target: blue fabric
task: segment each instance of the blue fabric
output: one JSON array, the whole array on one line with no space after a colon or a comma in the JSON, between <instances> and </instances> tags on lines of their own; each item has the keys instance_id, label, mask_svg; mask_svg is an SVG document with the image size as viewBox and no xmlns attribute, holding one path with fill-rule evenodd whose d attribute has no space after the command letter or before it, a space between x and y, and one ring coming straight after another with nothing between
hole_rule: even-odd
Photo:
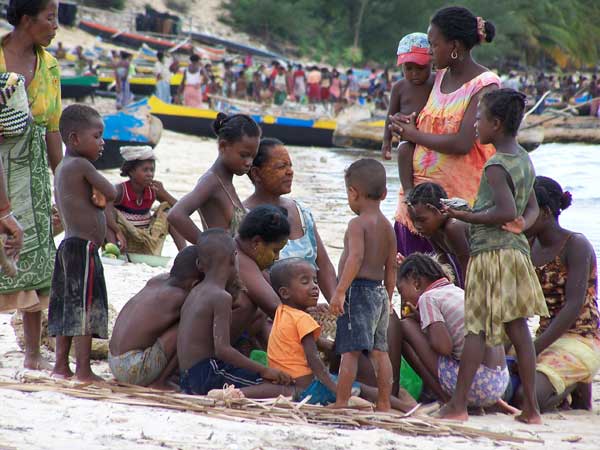
<instances>
[{"instance_id":1,"label":"blue fabric","mask_svg":"<svg viewBox=\"0 0 600 450\"><path fill-rule=\"evenodd\" d=\"M338 317L335 343L336 353L341 354L350 352L363 351L370 352L374 350L386 352L388 348L387 341L387 330L389 322L389 297L381 281L355 279L347 293L344 305L344 314Z\"/></svg>"},{"instance_id":2,"label":"blue fabric","mask_svg":"<svg viewBox=\"0 0 600 450\"><path fill-rule=\"evenodd\" d=\"M199 362L189 369L184 370L180 372L180 386L183 391L188 394L205 395L212 389L222 389L225 384L232 385L237 388L241 388L259 384L262 382L262 378L256 373L243 369L213 358L208 358Z\"/></svg>"},{"instance_id":3,"label":"blue fabric","mask_svg":"<svg viewBox=\"0 0 600 450\"><path fill-rule=\"evenodd\" d=\"M336 399L336 394L329 389L320 381L315 378L309 386L298 396L297 401L301 401L310 395L311 397L307 402L308 404L315 405L320 405L327 406L328 404L335 403ZM361 390L360 384L357 382L352 383L352 395L356 396L360 394ZM336 375L330 374L331 379L337 384L338 377Z\"/></svg>"},{"instance_id":4,"label":"blue fabric","mask_svg":"<svg viewBox=\"0 0 600 450\"><path fill-rule=\"evenodd\" d=\"M300 215L304 233L302 237L294 240L288 240L287 244L280 252L279 260L291 258L301 258L311 263L316 267L317 251L317 241L315 231L315 225L313 217L310 211L298 203L296 201L296 206Z\"/></svg>"},{"instance_id":5,"label":"blue fabric","mask_svg":"<svg viewBox=\"0 0 600 450\"><path fill-rule=\"evenodd\" d=\"M172 100L171 95L170 85L169 81L163 80L158 80L156 84L156 90L155 94L160 100L166 103L171 103Z\"/></svg>"}]
</instances>

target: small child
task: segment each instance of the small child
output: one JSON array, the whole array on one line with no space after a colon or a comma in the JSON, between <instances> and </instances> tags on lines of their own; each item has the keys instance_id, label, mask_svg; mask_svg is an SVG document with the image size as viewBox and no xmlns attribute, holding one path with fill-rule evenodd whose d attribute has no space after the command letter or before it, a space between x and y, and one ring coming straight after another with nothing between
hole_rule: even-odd
<instances>
[{"instance_id":1,"label":"small child","mask_svg":"<svg viewBox=\"0 0 600 450\"><path fill-rule=\"evenodd\" d=\"M117 380L125 383L162 389L171 389L167 382L177 366L177 357L176 353L177 335L181 307L190 291L203 277L198 266L198 247L189 245L176 256L171 272L158 275L149 280L141 291L126 303L117 317L110 341L108 361L110 369Z\"/></svg>"},{"instance_id":2,"label":"small child","mask_svg":"<svg viewBox=\"0 0 600 450\"><path fill-rule=\"evenodd\" d=\"M408 361L438 398L444 402L448 401L454 391L464 344L464 291L450 282L442 266L431 257L421 253L413 253L404 260L398 270L398 288L403 303L407 303L418 312L402 320L402 334L404 341L404 354ZM468 393L468 404L472 407L487 407L498 403L505 391L509 380L509 374L506 366L503 347L499 345L494 347L486 347L484 361L477 369L475 381Z\"/></svg>"},{"instance_id":3,"label":"small child","mask_svg":"<svg viewBox=\"0 0 600 450\"><path fill-rule=\"evenodd\" d=\"M232 283L238 278L238 263L236 246L232 237L223 229L212 229L200 234L198 240L198 252L200 267L205 275L204 280L191 291L182 307L177 340L177 353L180 371L180 384L183 391L189 394L206 395L210 390L223 388L224 384L230 384L237 388L260 384L264 380L271 381L281 384L288 384L292 381L290 376L276 369L265 367L249 359L232 347L230 341L233 296L226 291L227 285Z\"/></svg>"},{"instance_id":4,"label":"small child","mask_svg":"<svg viewBox=\"0 0 600 450\"><path fill-rule=\"evenodd\" d=\"M65 228L65 238L60 245L56 256L50 298L48 326L48 334L56 337L56 360L53 375L67 378L73 376L69 366L69 350L74 336L76 352L76 378L80 381L102 381L90 368L90 357L92 337L106 339L108 335L108 304L103 269L97 248L103 244L106 234L106 220L103 207L107 201L115 201L116 191L112 184L97 171L92 164L102 153L104 142L102 138L104 127L102 119L98 112L89 106L75 104L69 106L63 111L60 121L60 132L66 147L65 157L57 168L54 181L56 203Z\"/></svg>"},{"instance_id":5,"label":"small child","mask_svg":"<svg viewBox=\"0 0 600 450\"><path fill-rule=\"evenodd\" d=\"M183 236L189 242L196 243L200 231L189 216L199 209L205 229L218 227L229 231L232 236L236 234L239 226L246 213L245 209L235 190L232 181L233 175L241 176L247 174L257 153L261 134L261 130L258 125L250 116L239 114L228 116L220 112L213 124L213 129L218 138L219 156L210 169L201 177L193 191L189 193L179 200L169 213L168 220Z\"/></svg>"},{"instance_id":6,"label":"small child","mask_svg":"<svg viewBox=\"0 0 600 450\"><path fill-rule=\"evenodd\" d=\"M470 239L470 260L467 270L465 300L465 343L464 352L467 356L461 365L456 389L449 403L440 410L440 417L467 420L467 395L476 371L484 357L485 345L494 346L510 341L515 347L524 394L523 411L516 419L528 423L541 423L535 387L536 356L526 318L536 315L549 316L541 287L530 259L530 247L524 234L508 231L506 224L517 219L525 230L531 226L537 217L538 207L534 191L535 172L527 152L518 145L516 137L525 110L525 95L510 89L499 89L484 95L479 103L476 124L477 134L482 144L493 144L497 152L485 165L477 197L472 212L443 207L443 211L449 216L472 224Z\"/></svg>"},{"instance_id":7,"label":"small child","mask_svg":"<svg viewBox=\"0 0 600 450\"><path fill-rule=\"evenodd\" d=\"M153 150L150 146L130 146L119 149L123 159L120 176L130 178L126 182L116 185L117 197L113 205L107 207L108 231L108 241L116 244L120 247L134 253L160 255L167 232L170 233L178 249L183 249L186 244L185 240L174 228L168 224L167 215L169 209L175 205L177 201L164 187L162 183L154 178L156 166L156 157ZM160 201L160 206L153 215L151 209L155 201Z\"/></svg>"},{"instance_id":8,"label":"small child","mask_svg":"<svg viewBox=\"0 0 600 450\"><path fill-rule=\"evenodd\" d=\"M308 403L327 405L335 402L338 377L329 374L319 356L317 345L320 334L320 326L305 310L318 304L319 292L316 269L310 262L300 258L289 258L276 263L272 268L270 274L272 286L283 302L277 309L268 345L268 356L269 366L289 374L294 380L294 386L279 386L271 384L263 384L242 389L243 394L250 398L275 397L279 395L293 395L295 401L301 401L310 395ZM401 390L402 398L391 397L391 408L406 412L412 412L418 405L406 391ZM378 393L376 388L356 383L352 383L352 393L372 402L377 400Z\"/></svg>"},{"instance_id":9,"label":"small child","mask_svg":"<svg viewBox=\"0 0 600 450\"><path fill-rule=\"evenodd\" d=\"M390 117L398 113L407 116L413 115L417 116L426 104L433 86L435 77L432 73L431 59L428 39L426 33L411 33L402 38L399 43L397 53L398 57L397 64L402 66L404 78L392 85L389 108L386 120L382 148L382 155L384 159L391 160L391 151L392 135L390 126ZM409 142L401 142L398 147L398 168L403 191L407 194L413 187L412 161L415 145Z\"/></svg>"},{"instance_id":10,"label":"small child","mask_svg":"<svg viewBox=\"0 0 600 450\"><path fill-rule=\"evenodd\" d=\"M407 209L411 220L417 232L429 240L434 250L441 258L441 262L451 265L459 287L463 288L467 265L469 260L469 224L450 217L442 211L442 200L448 197L447 193L440 185L430 182L418 184L406 197Z\"/></svg>"},{"instance_id":11,"label":"small child","mask_svg":"<svg viewBox=\"0 0 600 450\"><path fill-rule=\"evenodd\" d=\"M390 223L380 210L380 204L386 195L386 171L382 164L373 159L362 159L355 162L346 170L345 179L349 206L357 216L349 222L344 241L344 250L339 262L339 282L330 304L331 313L338 315L336 338L336 352L342 355L335 407L343 408L347 406L353 383L356 377L358 360L361 352L368 352L375 366L379 393L377 401L377 410L389 411L392 386L392 366L388 355L387 334L391 303L396 277L396 240L394 231Z\"/></svg>"}]
</instances>

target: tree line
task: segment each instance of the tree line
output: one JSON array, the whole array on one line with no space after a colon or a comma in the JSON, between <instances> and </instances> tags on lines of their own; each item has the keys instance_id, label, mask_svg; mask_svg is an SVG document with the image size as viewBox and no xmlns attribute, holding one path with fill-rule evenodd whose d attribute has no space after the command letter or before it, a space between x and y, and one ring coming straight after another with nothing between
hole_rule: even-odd
<instances>
[{"instance_id":1,"label":"tree line","mask_svg":"<svg viewBox=\"0 0 600 450\"><path fill-rule=\"evenodd\" d=\"M430 17L437 9L458 3L441 0L309 0L226 0L225 5L226 13L221 20L262 40L266 44L281 51L332 64L358 64L375 62L382 65L394 65L397 42L403 35L417 31L426 32ZM537 67L551 67L557 65L565 68L596 67L600 53L600 0L464 0L459 4L496 24L497 36L493 43L484 45L476 50L476 57L483 63L500 68Z\"/></svg>"}]
</instances>

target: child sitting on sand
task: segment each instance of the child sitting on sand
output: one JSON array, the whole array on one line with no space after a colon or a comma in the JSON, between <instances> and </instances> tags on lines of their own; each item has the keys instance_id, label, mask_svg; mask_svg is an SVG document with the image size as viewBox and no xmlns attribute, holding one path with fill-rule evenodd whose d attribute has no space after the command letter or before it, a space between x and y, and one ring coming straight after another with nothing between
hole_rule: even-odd
<instances>
[{"instance_id":1,"label":"child sitting on sand","mask_svg":"<svg viewBox=\"0 0 600 450\"><path fill-rule=\"evenodd\" d=\"M276 312L272 330L268 344L268 359L270 367L281 370L294 378L294 386L281 386L270 384L262 384L245 388L241 390L247 398L266 398L280 395L293 396L296 401L300 401L311 395L307 403L327 405L335 402L338 377L329 374L319 356L317 344L320 334L320 325L306 312L307 308L316 306L319 296L316 269L311 263L301 258L289 258L276 263L272 268L270 274L272 287L278 294L282 302ZM402 398L391 397L391 405L394 409L406 412L414 410L417 404L406 391L401 390ZM377 401L378 393L376 388L353 382L352 387L353 394L373 402Z\"/></svg>"},{"instance_id":2,"label":"child sitting on sand","mask_svg":"<svg viewBox=\"0 0 600 450\"><path fill-rule=\"evenodd\" d=\"M177 333L181 308L187 296L193 287L203 276L198 267L198 247L189 245L177 255L170 273L160 274L149 280L141 291L125 304L117 317L109 345L108 363L113 374L119 382L162 389L168 388L167 381L177 366L176 348L177 344Z\"/></svg>"},{"instance_id":3,"label":"child sitting on sand","mask_svg":"<svg viewBox=\"0 0 600 450\"><path fill-rule=\"evenodd\" d=\"M183 249L186 244L185 240L173 227L168 225L167 218L168 210L178 202L170 193L166 191L162 183L154 178L156 165L154 151L150 146L132 146L130 147L121 147L120 152L124 160L120 175L130 179L126 182L116 185L117 197L112 207L107 208L109 230L108 231L108 241L116 244L121 248L133 253L157 255L161 254L166 234L170 233L178 249ZM151 209L155 201L160 201L160 206L153 215Z\"/></svg>"},{"instance_id":4,"label":"child sitting on sand","mask_svg":"<svg viewBox=\"0 0 600 450\"><path fill-rule=\"evenodd\" d=\"M409 216L417 232L427 238L435 251L440 257L441 262L452 266L458 287L464 287L464 280L469 259L469 224L450 217L442 210L442 200L448 197L447 193L439 184L427 182L418 185L405 196Z\"/></svg>"},{"instance_id":5,"label":"child sitting on sand","mask_svg":"<svg viewBox=\"0 0 600 450\"><path fill-rule=\"evenodd\" d=\"M56 337L56 361L53 374L62 377L74 376L69 367L69 351L74 337L76 352L76 378L81 381L98 381L102 379L93 373L90 366L90 357L92 337L106 339L108 335L108 303L102 263L98 251L106 236L106 220L104 210L107 201L113 201L117 195L113 185L98 172L91 163L101 155L104 143L102 136L104 129L102 118L96 110L84 105L75 104L69 106L63 111L60 121L60 134L66 146L65 157L56 169L54 187L57 206L65 228L65 237L57 250L51 288L48 323L48 334Z\"/></svg>"},{"instance_id":6,"label":"child sitting on sand","mask_svg":"<svg viewBox=\"0 0 600 450\"><path fill-rule=\"evenodd\" d=\"M398 270L398 288L403 303L409 303L416 312L402 320L402 335L404 340L403 353L411 365L440 400L447 402L454 391L464 344L464 291L451 282L440 264L431 257L421 253L414 253L404 259ZM486 407L498 403L505 391L509 380L509 375L505 361L504 348L499 345L494 347L486 347L484 360L477 369L474 382L468 394L469 407Z\"/></svg>"},{"instance_id":7,"label":"child sitting on sand","mask_svg":"<svg viewBox=\"0 0 600 450\"><path fill-rule=\"evenodd\" d=\"M197 241L200 266L205 274L204 280L191 291L182 307L177 342L177 354L180 371L180 384L183 391L189 394L206 395L211 389L221 389L226 383L239 388L259 384L264 380L271 381L281 384L289 384L292 380L290 376L279 370L265 367L251 360L232 347L230 341L233 296L226 291L226 286L234 281L238 275L238 266L236 245L232 237L222 229L210 229L200 235Z\"/></svg>"},{"instance_id":8,"label":"child sitting on sand","mask_svg":"<svg viewBox=\"0 0 600 450\"><path fill-rule=\"evenodd\" d=\"M393 376L388 350L387 337L391 303L396 277L396 240L394 231L389 221L380 210L380 204L386 195L386 171L382 164L373 159L362 159L355 162L346 170L345 179L349 206L357 216L350 221L344 239L344 250L339 263L339 281L330 304L331 313L338 315L336 338L336 352L341 355L340 375L337 386L335 407L347 407L352 385L356 377L358 360L361 352L367 352L373 362L377 376L378 389L377 410L389 411Z\"/></svg>"},{"instance_id":9,"label":"child sitting on sand","mask_svg":"<svg viewBox=\"0 0 600 450\"><path fill-rule=\"evenodd\" d=\"M465 294L465 337L464 353L469 356L463 359L452 399L439 411L442 418L467 420L467 395L477 370L485 355L485 346L494 346L510 342L515 346L524 396L521 414L516 419L528 423L541 423L535 384L536 356L526 318L536 315L547 316L548 312L542 290L530 258L530 246L524 234L508 231L505 224L518 219L525 230L535 222L539 210L534 191L535 171L527 152L518 145L516 137L525 109L525 95L510 89L500 89L483 95L478 107L476 127L481 144L494 144L497 153L486 163L473 210L443 209L449 216L472 224L470 234L470 259L467 271Z\"/></svg>"},{"instance_id":10,"label":"child sitting on sand","mask_svg":"<svg viewBox=\"0 0 600 450\"><path fill-rule=\"evenodd\" d=\"M213 124L213 129L218 138L218 144L219 156L210 169L201 177L193 191L184 196L169 213L168 220L189 242L196 243L200 231L190 217L195 211L199 210L204 229L219 227L227 230L234 237L246 211L236 192L232 182L233 175L241 176L247 174L257 153L261 134L261 130L257 123L249 116L238 114L228 116L220 112Z\"/></svg>"},{"instance_id":11,"label":"child sitting on sand","mask_svg":"<svg viewBox=\"0 0 600 450\"><path fill-rule=\"evenodd\" d=\"M431 59L428 39L426 33L412 33L403 37L399 43L397 53L398 57L397 64L402 66L404 78L393 85L391 91L389 107L385 125L383 142L381 151L384 159L391 159L392 134L389 121L390 116L400 113L408 118L413 114L417 117L427 102L434 83L435 77L432 73ZM404 193L408 193L413 187L412 161L415 145L409 142L401 142L398 147L398 166L400 179Z\"/></svg>"}]
</instances>

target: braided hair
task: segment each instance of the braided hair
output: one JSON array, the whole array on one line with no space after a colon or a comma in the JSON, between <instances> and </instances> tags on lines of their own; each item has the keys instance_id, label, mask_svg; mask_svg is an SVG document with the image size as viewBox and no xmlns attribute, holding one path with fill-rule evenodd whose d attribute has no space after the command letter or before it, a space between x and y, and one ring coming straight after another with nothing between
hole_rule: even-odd
<instances>
[{"instance_id":1,"label":"braided hair","mask_svg":"<svg viewBox=\"0 0 600 450\"><path fill-rule=\"evenodd\" d=\"M432 257L423 253L416 252L406 257L399 267L397 273L397 279L400 280L410 278L424 278L429 281L433 282L441 278L449 278L448 274L441 265Z\"/></svg>"},{"instance_id":2,"label":"braided hair","mask_svg":"<svg viewBox=\"0 0 600 450\"><path fill-rule=\"evenodd\" d=\"M549 177L537 176L535 181L534 188L538 204L540 209L548 209L556 219L562 211L568 208L572 202L572 194L568 191L563 191L559 183Z\"/></svg>"},{"instance_id":3,"label":"braided hair","mask_svg":"<svg viewBox=\"0 0 600 450\"><path fill-rule=\"evenodd\" d=\"M239 114L229 115L219 112L211 127L219 140L223 140L232 143L239 141L245 136L250 137L261 137L261 129L257 123L249 115Z\"/></svg>"},{"instance_id":4,"label":"braided hair","mask_svg":"<svg viewBox=\"0 0 600 450\"><path fill-rule=\"evenodd\" d=\"M505 133L511 136L516 136L523 118L526 104L526 95L513 89L503 88L487 93L482 97L482 101L488 113L488 118L496 118L501 121Z\"/></svg>"},{"instance_id":5,"label":"braided hair","mask_svg":"<svg viewBox=\"0 0 600 450\"><path fill-rule=\"evenodd\" d=\"M442 208L441 199L448 197L446 191L438 184L431 182L425 182L427 183L422 183L414 187L410 192L406 200L409 205L416 205L420 204L425 205L431 205L438 209Z\"/></svg>"},{"instance_id":6,"label":"braided hair","mask_svg":"<svg viewBox=\"0 0 600 450\"><path fill-rule=\"evenodd\" d=\"M441 32L448 41L455 40L462 42L466 49L470 50L483 41L491 43L495 36L495 27L493 23L474 16L469 10L463 7L448 7L438 10L432 18L431 23L438 27ZM479 25L481 21L482 29L480 30Z\"/></svg>"}]
</instances>

